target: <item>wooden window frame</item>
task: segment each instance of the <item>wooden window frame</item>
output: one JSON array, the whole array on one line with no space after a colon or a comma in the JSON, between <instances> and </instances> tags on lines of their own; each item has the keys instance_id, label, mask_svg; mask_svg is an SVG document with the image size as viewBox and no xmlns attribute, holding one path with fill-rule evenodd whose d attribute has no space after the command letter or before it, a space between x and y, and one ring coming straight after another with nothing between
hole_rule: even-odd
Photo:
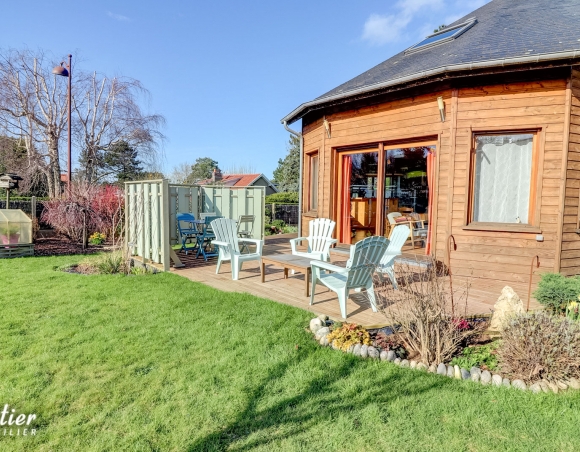
<instances>
[{"instance_id":1,"label":"wooden window frame","mask_svg":"<svg viewBox=\"0 0 580 452\"><path fill-rule=\"evenodd\" d=\"M368 152L377 152L378 154L376 224L378 235L383 235L384 227L384 191L386 150L410 147L431 146L435 146L436 152L436 156L434 172L434 206L432 230L433 237L435 237L437 218L437 199L439 187L439 156L441 153L441 134L437 135L423 136L417 137L412 135L395 139L386 139L374 142L355 144L356 145L333 146L332 151L332 159L334 163L333 179L336 187L334 199L334 207L332 210L332 216L336 222L336 231L340 231L342 226L341 209L341 201L343 194L343 188L341 183L342 167L342 157L346 155L350 155ZM432 253L436 247L432 244Z\"/></svg>"},{"instance_id":2,"label":"wooden window frame","mask_svg":"<svg viewBox=\"0 0 580 452\"><path fill-rule=\"evenodd\" d=\"M318 149L316 149L305 153L305 166L306 174L308 174L308 183L306 193L306 208L304 214L308 215L312 215L316 216L320 192L318 189L317 191L316 208L312 208L312 193L313 189L312 166L312 159L317 157L318 161L318 172L316 181L319 186L320 178L320 154Z\"/></svg>"},{"instance_id":3,"label":"wooden window frame","mask_svg":"<svg viewBox=\"0 0 580 452\"><path fill-rule=\"evenodd\" d=\"M466 185L467 193L467 200L464 218L464 225L462 229L467 230L485 231L506 232L541 233L540 223L541 193L545 136L545 127L534 127L532 128L511 128L476 130L471 130L471 138ZM533 134L532 155L532 163L530 179L530 186L528 224L493 222L479 222L473 221L473 217L475 186L475 166L476 136L496 135L519 135L522 134Z\"/></svg>"}]
</instances>

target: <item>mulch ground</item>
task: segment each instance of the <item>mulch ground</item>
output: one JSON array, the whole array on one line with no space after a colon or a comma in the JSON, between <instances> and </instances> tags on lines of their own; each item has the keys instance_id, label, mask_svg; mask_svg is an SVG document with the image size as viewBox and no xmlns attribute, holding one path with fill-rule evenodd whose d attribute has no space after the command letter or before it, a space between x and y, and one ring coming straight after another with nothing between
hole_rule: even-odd
<instances>
[{"instance_id":1,"label":"mulch ground","mask_svg":"<svg viewBox=\"0 0 580 452\"><path fill-rule=\"evenodd\" d=\"M34 249L34 256L51 256L62 255L85 254L94 254L103 251L103 246L95 246L89 245L86 250L83 251L81 243L76 243L65 237L52 237L50 238L40 238L36 239Z\"/></svg>"}]
</instances>

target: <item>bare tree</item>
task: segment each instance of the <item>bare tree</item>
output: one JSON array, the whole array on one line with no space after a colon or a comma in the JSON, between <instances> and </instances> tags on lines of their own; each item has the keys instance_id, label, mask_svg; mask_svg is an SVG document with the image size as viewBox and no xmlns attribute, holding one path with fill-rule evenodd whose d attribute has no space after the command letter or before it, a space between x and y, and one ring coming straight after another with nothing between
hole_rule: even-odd
<instances>
[{"instance_id":1,"label":"bare tree","mask_svg":"<svg viewBox=\"0 0 580 452\"><path fill-rule=\"evenodd\" d=\"M141 107L149 94L138 80L121 77L109 78L92 73L88 74L75 69L71 96L72 108L72 127L74 132L75 148L80 150L81 162L84 170L83 179L93 182L108 178L114 171L106 165L105 157L110 161L120 160L111 157L116 150L130 148L136 152L140 161L150 169L158 168L159 144L165 139L159 129L166 123L162 115L146 114ZM25 145L27 155L26 171L28 175L43 175L49 196L54 197L60 194L60 161L59 148L62 134L67 126L67 85L51 73L56 62L40 51L36 52L12 50L0 51L0 134L17 139Z\"/></svg>"},{"instance_id":2,"label":"bare tree","mask_svg":"<svg viewBox=\"0 0 580 452\"><path fill-rule=\"evenodd\" d=\"M28 50L21 51L11 50L0 56L0 126L6 134L23 139L27 150L28 168L31 172L38 171L45 175L49 196L57 196L60 192L60 177L59 144L62 133L67 123L67 84L57 82L56 77L49 70L55 65L47 60L42 52L34 55Z\"/></svg>"},{"instance_id":3,"label":"bare tree","mask_svg":"<svg viewBox=\"0 0 580 452\"><path fill-rule=\"evenodd\" d=\"M253 174L257 173L255 165L251 163L247 163L245 164L232 164L227 167L223 172L225 174Z\"/></svg>"},{"instance_id":4,"label":"bare tree","mask_svg":"<svg viewBox=\"0 0 580 452\"><path fill-rule=\"evenodd\" d=\"M189 176L192 171L192 163L188 162L183 162L178 164L173 167L171 172L169 176L169 180L173 183L180 184L187 184L189 180Z\"/></svg>"},{"instance_id":5,"label":"bare tree","mask_svg":"<svg viewBox=\"0 0 580 452\"><path fill-rule=\"evenodd\" d=\"M143 112L138 101L149 94L138 80L122 77L101 77L96 72L89 75L83 73L77 82L79 94L73 98L73 108L76 118L74 127L76 140L80 148L84 165L84 178L91 183L108 177L112 174L103 167L108 153L115 152L119 143L124 142L138 153L140 160L150 166L155 166L159 142L165 138L159 129L166 123L164 117L157 114L148 115Z\"/></svg>"}]
</instances>

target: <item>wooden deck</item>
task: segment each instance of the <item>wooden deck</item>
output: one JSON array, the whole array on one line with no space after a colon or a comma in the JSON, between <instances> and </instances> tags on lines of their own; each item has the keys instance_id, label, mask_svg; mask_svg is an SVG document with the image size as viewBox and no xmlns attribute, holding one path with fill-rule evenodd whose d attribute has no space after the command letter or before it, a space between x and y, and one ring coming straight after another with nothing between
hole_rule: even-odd
<instances>
[{"instance_id":1,"label":"wooden deck","mask_svg":"<svg viewBox=\"0 0 580 452\"><path fill-rule=\"evenodd\" d=\"M342 320L337 298L334 293L319 284L316 289L314 303L311 307L308 299L304 294L304 274L297 273L284 280L284 272L282 268L266 266L265 283L261 283L260 267L257 262L245 262L238 281L232 281L230 263L224 263L219 274L216 275L216 258L210 259L206 263L202 257L196 259L191 253L187 256L182 251L177 254L186 267L170 270L193 281L201 282L221 290L233 292L244 292L307 310L317 314L325 314L335 320ZM466 315L489 315L503 287L489 287L489 281L479 282L473 276L469 281L469 295ZM348 321L368 327L384 326L388 323L383 313L373 313L364 294L352 292L347 305ZM273 254L290 253L289 238L294 238L296 234L281 235L266 237L263 255ZM331 263L344 266L348 255L342 250L331 252ZM421 259L424 250L407 247L403 249L405 257ZM458 287L465 283L465 279L453 278L453 286ZM525 304L527 300L527 290L518 292ZM532 300L531 308L537 308L538 304Z\"/></svg>"}]
</instances>

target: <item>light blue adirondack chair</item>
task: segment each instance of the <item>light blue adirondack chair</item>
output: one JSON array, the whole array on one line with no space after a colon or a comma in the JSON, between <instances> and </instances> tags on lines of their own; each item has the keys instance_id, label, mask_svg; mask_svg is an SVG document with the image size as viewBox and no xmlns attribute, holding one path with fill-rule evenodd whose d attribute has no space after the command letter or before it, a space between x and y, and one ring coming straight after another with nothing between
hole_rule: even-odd
<instances>
[{"instance_id":1,"label":"light blue adirondack chair","mask_svg":"<svg viewBox=\"0 0 580 452\"><path fill-rule=\"evenodd\" d=\"M402 254L402 248L409 236L410 232L409 226L402 224L394 227L394 228L390 235L390 242L376 270L379 275L387 274L391 280L394 288L398 288L395 275L394 266L395 258Z\"/></svg>"},{"instance_id":2,"label":"light blue adirondack chair","mask_svg":"<svg viewBox=\"0 0 580 452\"><path fill-rule=\"evenodd\" d=\"M308 237L301 237L290 240L292 250L292 254L302 257L314 259L318 260L327 261L329 257L330 246L338 241L332 238L332 234L334 230L336 223L330 219L322 218L317 218L309 222L309 233ZM307 251L299 251L296 246L305 239L308 243Z\"/></svg>"},{"instance_id":3,"label":"light blue adirondack chair","mask_svg":"<svg viewBox=\"0 0 580 452\"><path fill-rule=\"evenodd\" d=\"M240 271L243 263L248 261L257 260L261 264L261 258L263 246L263 240L247 238L239 238L237 231L237 223L235 220L223 218L217 218L210 223L216 239L212 241L213 245L218 247L219 251L216 272L218 274L223 261L231 261L232 277L233 280L238 280ZM252 243L256 245L256 252L243 254L240 251L240 242Z\"/></svg>"},{"instance_id":4,"label":"light blue adirondack chair","mask_svg":"<svg viewBox=\"0 0 580 452\"><path fill-rule=\"evenodd\" d=\"M322 284L337 293L342 317L347 319L346 304L350 289L366 288L372 311L377 312L372 276L387 248L389 243L387 238L379 236L372 236L364 239L351 247L350 257L346 268L337 266L326 262L318 261L311 262L312 272L312 283L310 305L313 304L316 284ZM325 274L324 270L330 272Z\"/></svg>"}]
</instances>

